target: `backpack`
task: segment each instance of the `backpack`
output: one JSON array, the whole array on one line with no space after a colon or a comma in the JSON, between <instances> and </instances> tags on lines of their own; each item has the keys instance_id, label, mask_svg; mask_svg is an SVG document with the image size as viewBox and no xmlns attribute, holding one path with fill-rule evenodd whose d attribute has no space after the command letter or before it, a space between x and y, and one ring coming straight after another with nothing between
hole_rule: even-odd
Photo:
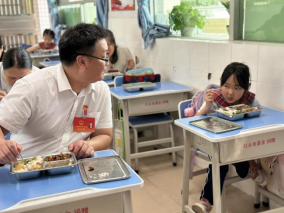
<instances>
[{"instance_id":1,"label":"backpack","mask_svg":"<svg viewBox=\"0 0 284 213\"><path fill-rule=\"evenodd\" d=\"M187 106L189 107L184 110L185 117L187 117L194 116L198 111L201 107L204 102L205 99L204 99L206 92L206 90L211 89L219 89L220 87L219 85L211 84L205 88L205 90L197 92L193 97L192 99L191 106Z\"/></svg>"}]
</instances>

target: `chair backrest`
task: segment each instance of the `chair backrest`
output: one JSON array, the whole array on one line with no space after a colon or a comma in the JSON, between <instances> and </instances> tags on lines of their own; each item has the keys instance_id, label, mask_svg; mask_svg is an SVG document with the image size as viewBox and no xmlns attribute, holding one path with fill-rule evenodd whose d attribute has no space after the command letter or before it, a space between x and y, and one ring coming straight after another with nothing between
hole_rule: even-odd
<instances>
[{"instance_id":1,"label":"chair backrest","mask_svg":"<svg viewBox=\"0 0 284 213\"><path fill-rule=\"evenodd\" d=\"M118 87L122 85L123 83L124 85L124 77L122 76L117 76L116 78L115 76L114 83L114 87Z\"/></svg>"},{"instance_id":2,"label":"chair backrest","mask_svg":"<svg viewBox=\"0 0 284 213\"><path fill-rule=\"evenodd\" d=\"M184 109L188 108L191 104L192 100L192 99L188 100L187 100L179 102L178 109L179 118L182 119L180 118L185 118Z\"/></svg>"}]
</instances>

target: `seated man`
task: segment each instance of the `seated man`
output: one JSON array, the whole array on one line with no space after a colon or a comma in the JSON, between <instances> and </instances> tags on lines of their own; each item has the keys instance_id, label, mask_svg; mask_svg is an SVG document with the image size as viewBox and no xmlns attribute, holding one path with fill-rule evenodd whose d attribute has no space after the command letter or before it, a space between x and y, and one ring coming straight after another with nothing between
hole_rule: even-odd
<instances>
[{"instance_id":1,"label":"seated man","mask_svg":"<svg viewBox=\"0 0 284 213\"><path fill-rule=\"evenodd\" d=\"M18 80L11 91L0 103L0 163L7 163L16 161L20 153L24 156L29 156L66 151L72 151L78 158L92 156L94 151L106 149L110 145L112 138L112 126L111 101L108 85L102 81L103 77L103 73L108 61L108 47L105 39L105 31L101 27L94 25L81 23L68 29L61 38L59 44L59 53L62 64L47 68ZM9 132L12 132L11 140L5 140L4 136ZM89 122L94 124L89 128Z\"/></svg>"}]
</instances>

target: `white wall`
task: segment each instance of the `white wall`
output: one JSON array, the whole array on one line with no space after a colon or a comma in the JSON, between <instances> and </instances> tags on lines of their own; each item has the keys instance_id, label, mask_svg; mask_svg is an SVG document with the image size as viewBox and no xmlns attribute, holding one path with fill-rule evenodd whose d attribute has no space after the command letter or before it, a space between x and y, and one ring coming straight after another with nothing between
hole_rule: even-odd
<instances>
[{"instance_id":1,"label":"white wall","mask_svg":"<svg viewBox=\"0 0 284 213\"><path fill-rule=\"evenodd\" d=\"M163 81L171 80L194 88L193 94L200 90L204 90L207 85L211 83L219 84L220 77L226 65L234 61L243 62L249 66L251 71L252 79L251 91L255 93L257 98L262 105L280 110L284 110L284 44L247 42L232 42L226 41L222 42L216 41L182 39L170 38L156 39L156 42L146 50L144 50L144 44L141 35L141 31L138 26L137 17L137 10L132 12L127 11L123 12L109 12L109 29L113 31L118 44L126 46L131 50L132 54L138 56L140 61L139 67L152 67L156 73L160 73ZM248 181L243 181L247 183L237 184L239 188L243 188L248 194L253 194L253 190L247 187ZM208 73L212 73L211 81L207 79Z\"/></svg>"}]
</instances>

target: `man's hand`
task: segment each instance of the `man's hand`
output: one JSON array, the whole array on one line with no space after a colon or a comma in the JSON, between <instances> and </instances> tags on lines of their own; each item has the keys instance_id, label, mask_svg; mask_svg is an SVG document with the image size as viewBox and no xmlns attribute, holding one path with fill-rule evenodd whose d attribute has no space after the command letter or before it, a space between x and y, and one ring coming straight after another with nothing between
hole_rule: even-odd
<instances>
[{"instance_id":1,"label":"man's hand","mask_svg":"<svg viewBox=\"0 0 284 213\"><path fill-rule=\"evenodd\" d=\"M0 163L3 164L9 163L12 162L17 162L17 158L19 157L19 153L22 151L22 146L15 142L10 140L0 140Z\"/></svg>"},{"instance_id":2,"label":"man's hand","mask_svg":"<svg viewBox=\"0 0 284 213\"><path fill-rule=\"evenodd\" d=\"M4 91L0 91L0 102L6 95L6 93Z\"/></svg>"},{"instance_id":3,"label":"man's hand","mask_svg":"<svg viewBox=\"0 0 284 213\"><path fill-rule=\"evenodd\" d=\"M74 153L75 154L77 158L86 157L92 156L94 153L94 149L89 142L82 140L80 140L73 143L68 146L69 151Z\"/></svg>"}]
</instances>

